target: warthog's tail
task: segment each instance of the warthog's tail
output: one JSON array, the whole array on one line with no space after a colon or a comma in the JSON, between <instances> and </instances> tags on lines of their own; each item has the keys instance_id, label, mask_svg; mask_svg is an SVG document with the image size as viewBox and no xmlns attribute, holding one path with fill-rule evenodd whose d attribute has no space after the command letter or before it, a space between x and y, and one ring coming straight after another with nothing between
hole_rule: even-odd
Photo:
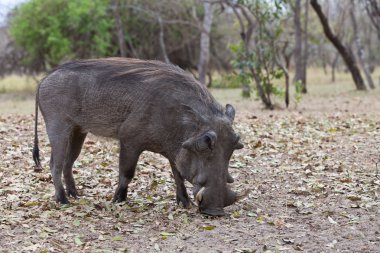
<instances>
[{"instance_id":1,"label":"warthog's tail","mask_svg":"<svg viewBox=\"0 0 380 253\"><path fill-rule=\"evenodd\" d=\"M33 156L33 159L37 167L41 168L40 159L38 143L38 134L37 130L38 122L38 113L39 95L39 85L38 86L36 94L35 113L35 119L34 140L34 144L32 152Z\"/></svg>"}]
</instances>

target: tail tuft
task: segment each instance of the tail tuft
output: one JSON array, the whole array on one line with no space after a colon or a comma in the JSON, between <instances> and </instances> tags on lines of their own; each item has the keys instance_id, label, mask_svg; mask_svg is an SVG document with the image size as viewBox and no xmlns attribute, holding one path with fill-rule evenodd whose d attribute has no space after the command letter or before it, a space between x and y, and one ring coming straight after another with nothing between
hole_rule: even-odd
<instances>
[{"instance_id":1,"label":"tail tuft","mask_svg":"<svg viewBox=\"0 0 380 253\"><path fill-rule=\"evenodd\" d=\"M39 150L38 145L34 145L32 152L33 155L33 159L37 167L41 167L40 160Z\"/></svg>"}]
</instances>

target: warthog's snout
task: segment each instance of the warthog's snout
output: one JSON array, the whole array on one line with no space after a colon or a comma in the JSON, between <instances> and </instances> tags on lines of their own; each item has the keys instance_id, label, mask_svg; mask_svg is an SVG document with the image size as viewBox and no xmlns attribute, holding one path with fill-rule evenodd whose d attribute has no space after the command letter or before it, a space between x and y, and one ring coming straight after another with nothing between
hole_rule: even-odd
<instances>
[{"instance_id":1,"label":"warthog's snout","mask_svg":"<svg viewBox=\"0 0 380 253\"><path fill-rule=\"evenodd\" d=\"M194 193L195 197L195 201L199 208L199 211L204 214L214 216L224 216L225 214L223 208L227 206L231 205L240 200L244 198L248 195L249 191L247 190L237 193L228 188L227 189L226 193L221 196L213 196L209 194L213 191L205 187L201 187L198 191L198 188ZM223 206L218 206L216 201L212 201L215 199L223 199ZM208 201L205 199L210 198Z\"/></svg>"}]
</instances>

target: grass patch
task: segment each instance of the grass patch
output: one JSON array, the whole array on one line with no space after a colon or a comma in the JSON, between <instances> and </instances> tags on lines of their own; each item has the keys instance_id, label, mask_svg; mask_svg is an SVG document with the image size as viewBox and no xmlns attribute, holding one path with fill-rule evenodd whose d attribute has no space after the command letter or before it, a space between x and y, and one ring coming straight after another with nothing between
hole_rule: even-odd
<instances>
[{"instance_id":1,"label":"grass patch","mask_svg":"<svg viewBox=\"0 0 380 253\"><path fill-rule=\"evenodd\" d=\"M34 96L30 95L8 94L0 94L0 115L17 114L27 115L28 114L33 114L35 109L35 103Z\"/></svg>"},{"instance_id":2,"label":"grass patch","mask_svg":"<svg viewBox=\"0 0 380 253\"><path fill-rule=\"evenodd\" d=\"M32 94L34 93L37 86L37 81L31 77L29 76L10 75L2 79L0 79L0 92L1 94L10 93L17 93ZM39 79L38 76L37 79Z\"/></svg>"},{"instance_id":3,"label":"grass patch","mask_svg":"<svg viewBox=\"0 0 380 253\"><path fill-rule=\"evenodd\" d=\"M335 74L335 82L332 82L331 77L331 71L332 70L328 69L326 74L322 68L308 68L307 77L307 84L308 94L315 96L331 96L338 95L344 93L351 92L355 92L356 88L351 76L350 72L338 71ZM218 73L215 73L213 79L213 88L226 88L241 89L241 85L237 84L235 79L231 78L226 73L226 78ZM377 89L380 85L380 67L371 75ZM274 84L282 88L285 88L285 78L279 80L275 80ZM290 87L290 94L294 94L295 90L294 86L291 82ZM292 82L294 74L294 70L290 70L290 81ZM252 82L251 87L255 86ZM215 95L219 93L215 91ZM364 74L362 77L364 78ZM232 92L233 94L236 92ZM256 95L252 94L254 96Z\"/></svg>"}]
</instances>

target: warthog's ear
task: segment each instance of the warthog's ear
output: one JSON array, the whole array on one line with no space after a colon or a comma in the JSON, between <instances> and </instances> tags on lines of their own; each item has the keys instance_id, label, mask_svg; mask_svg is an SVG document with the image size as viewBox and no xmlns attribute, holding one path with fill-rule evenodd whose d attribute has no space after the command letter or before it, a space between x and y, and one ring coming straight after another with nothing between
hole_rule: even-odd
<instances>
[{"instance_id":1,"label":"warthog's ear","mask_svg":"<svg viewBox=\"0 0 380 253\"><path fill-rule=\"evenodd\" d=\"M215 146L215 144L217 140L217 134L213 131L207 131L207 132L200 136L195 138L191 138L183 143L182 147L189 150L201 152L207 150L213 150Z\"/></svg>"},{"instance_id":2,"label":"warthog's ear","mask_svg":"<svg viewBox=\"0 0 380 253\"><path fill-rule=\"evenodd\" d=\"M229 104L226 105L226 109L225 113L227 117L232 121L230 122L233 122L235 117L235 110L233 106Z\"/></svg>"}]
</instances>

